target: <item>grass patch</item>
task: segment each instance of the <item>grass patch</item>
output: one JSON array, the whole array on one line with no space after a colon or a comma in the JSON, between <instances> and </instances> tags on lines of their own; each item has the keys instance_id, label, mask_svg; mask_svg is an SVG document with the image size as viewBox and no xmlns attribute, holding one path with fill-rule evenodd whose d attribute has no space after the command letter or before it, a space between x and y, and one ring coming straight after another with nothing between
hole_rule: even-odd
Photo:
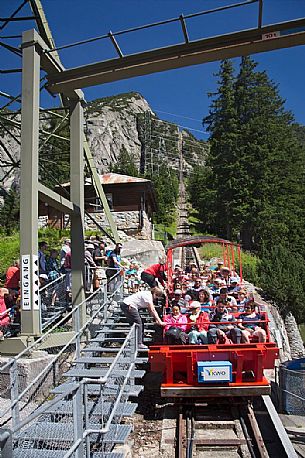
<instances>
[{"instance_id":1,"label":"grass patch","mask_svg":"<svg viewBox=\"0 0 305 458\"><path fill-rule=\"evenodd\" d=\"M161 223L156 223L154 227L155 236L155 240L162 241L165 245L169 242L167 241L174 239L176 235L177 229L177 222L176 215L173 219L173 222L169 225L165 225Z\"/></svg>"},{"instance_id":2,"label":"grass patch","mask_svg":"<svg viewBox=\"0 0 305 458\"><path fill-rule=\"evenodd\" d=\"M19 232L9 236L1 236L0 239L0 279L4 280L6 271L8 267L12 264L15 259L19 259L20 251L20 238ZM56 249L60 250L63 242L65 238L70 238L70 230L63 230L48 228L39 229L38 236L38 241L46 241L48 245L47 254L48 254L50 249ZM99 234L99 232L95 230L89 230L84 233L86 237L93 235Z\"/></svg>"}]
</instances>

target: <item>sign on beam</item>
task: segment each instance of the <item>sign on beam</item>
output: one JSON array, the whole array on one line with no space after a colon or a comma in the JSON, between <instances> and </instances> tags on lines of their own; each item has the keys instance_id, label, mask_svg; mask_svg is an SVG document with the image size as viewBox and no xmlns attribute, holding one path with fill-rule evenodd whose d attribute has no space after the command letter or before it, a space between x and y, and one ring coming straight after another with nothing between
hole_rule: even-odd
<instances>
[{"instance_id":1,"label":"sign on beam","mask_svg":"<svg viewBox=\"0 0 305 458\"><path fill-rule=\"evenodd\" d=\"M21 307L23 311L39 310L39 282L38 259L38 255L22 255L21 262Z\"/></svg>"}]
</instances>

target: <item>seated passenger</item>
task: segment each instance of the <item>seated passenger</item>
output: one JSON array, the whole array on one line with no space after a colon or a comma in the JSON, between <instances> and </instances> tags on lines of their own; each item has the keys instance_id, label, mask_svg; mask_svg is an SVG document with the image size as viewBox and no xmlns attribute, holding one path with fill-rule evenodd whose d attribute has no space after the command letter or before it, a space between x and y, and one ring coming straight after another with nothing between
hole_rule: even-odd
<instances>
[{"instance_id":1,"label":"seated passenger","mask_svg":"<svg viewBox=\"0 0 305 458\"><path fill-rule=\"evenodd\" d=\"M232 294L234 292L238 292L241 288L238 284L239 280L238 277L230 277L230 282L228 288L228 292Z\"/></svg>"},{"instance_id":2,"label":"seated passenger","mask_svg":"<svg viewBox=\"0 0 305 458\"><path fill-rule=\"evenodd\" d=\"M260 314L256 312L254 306L250 304L246 304L244 307L244 313L239 314L238 320L241 320L238 325L239 329L241 329L241 341L244 343L250 343L249 336L254 336L258 337L258 342L266 342L266 332L261 326L262 323L256 323L262 319Z\"/></svg>"},{"instance_id":3,"label":"seated passenger","mask_svg":"<svg viewBox=\"0 0 305 458\"><path fill-rule=\"evenodd\" d=\"M227 308L227 309L238 306L237 305L237 302L235 298L231 295L228 295L228 289L226 287L220 288L220 292L218 297L214 298L216 302L220 301L225 303Z\"/></svg>"},{"instance_id":4,"label":"seated passenger","mask_svg":"<svg viewBox=\"0 0 305 458\"><path fill-rule=\"evenodd\" d=\"M230 282L230 269L229 267L223 266L222 268L221 266L219 277L225 281L227 286L229 286Z\"/></svg>"},{"instance_id":5,"label":"seated passenger","mask_svg":"<svg viewBox=\"0 0 305 458\"><path fill-rule=\"evenodd\" d=\"M193 286L185 293L191 297L193 301L198 301L198 297L199 292L202 288L202 281L199 277L195 278Z\"/></svg>"},{"instance_id":6,"label":"seated passenger","mask_svg":"<svg viewBox=\"0 0 305 458\"><path fill-rule=\"evenodd\" d=\"M208 342L207 337L207 332L209 328L209 314L206 312L201 312L201 307L199 301L194 301L190 304L189 308L191 312L188 316L188 327L187 327L189 342L191 344L198 344L202 343L205 344Z\"/></svg>"},{"instance_id":7,"label":"seated passenger","mask_svg":"<svg viewBox=\"0 0 305 458\"><path fill-rule=\"evenodd\" d=\"M244 306L247 304L248 300L247 293L245 290L241 289L237 294L237 298L236 295L236 293L233 293L233 294L237 301L238 306L238 310L241 312L244 311Z\"/></svg>"},{"instance_id":8,"label":"seated passenger","mask_svg":"<svg viewBox=\"0 0 305 458\"><path fill-rule=\"evenodd\" d=\"M9 310L8 312L5 301L5 296L8 295L9 291L5 288L1 288L0 295L0 340L4 340L4 335L10 322Z\"/></svg>"},{"instance_id":9,"label":"seated passenger","mask_svg":"<svg viewBox=\"0 0 305 458\"><path fill-rule=\"evenodd\" d=\"M187 302L183 299L182 294L182 290L180 289L176 289L174 292L174 297L171 301L171 305L172 307L177 306L179 306L181 313L186 313L187 310L186 305L187 307Z\"/></svg>"},{"instance_id":10,"label":"seated passenger","mask_svg":"<svg viewBox=\"0 0 305 458\"><path fill-rule=\"evenodd\" d=\"M234 316L227 311L226 307L226 303L220 299L216 304L216 308L210 319L211 323L207 335L208 339L208 343L216 344L219 339L225 340L226 337L230 339L235 343L240 343L241 339L241 331L236 325L236 320Z\"/></svg>"},{"instance_id":11,"label":"seated passenger","mask_svg":"<svg viewBox=\"0 0 305 458\"><path fill-rule=\"evenodd\" d=\"M187 343L187 336L186 332L187 324L187 319L186 315L181 314L179 305L174 305L171 310L171 314L164 317L163 320L167 324L165 328L165 338L166 342L170 345L174 344L178 344L182 345Z\"/></svg>"},{"instance_id":12,"label":"seated passenger","mask_svg":"<svg viewBox=\"0 0 305 458\"><path fill-rule=\"evenodd\" d=\"M211 310L211 308L210 308L213 304L213 299L212 301L211 295L207 289L202 288L199 292L198 294L199 298L198 299L200 303L201 307L201 311L208 312L208 314Z\"/></svg>"}]
</instances>

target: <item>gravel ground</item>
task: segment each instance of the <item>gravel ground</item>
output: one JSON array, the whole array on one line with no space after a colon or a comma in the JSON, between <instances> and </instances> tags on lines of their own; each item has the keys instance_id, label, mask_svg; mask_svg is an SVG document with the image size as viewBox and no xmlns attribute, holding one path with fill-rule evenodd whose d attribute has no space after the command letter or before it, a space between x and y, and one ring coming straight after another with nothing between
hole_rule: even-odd
<instances>
[{"instance_id":1,"label":"gravel ground","mask_svg":"<svg viewBox=\"0 0 305 458\"><path fill-rule=\"evenodd\" d=\"M149 390L148 387L157 386L157 382L154 378L154 374L146 374L143 380L145 389L139 396L137 400L138 404L137 412L130 421L133 425L134 430L130 438L131 453L133 458L148 458L166 457L161 452L160 448L162 432L162 424L164 412L164 400L162 400L157 392Z\"/></svg>"}]
</instances>

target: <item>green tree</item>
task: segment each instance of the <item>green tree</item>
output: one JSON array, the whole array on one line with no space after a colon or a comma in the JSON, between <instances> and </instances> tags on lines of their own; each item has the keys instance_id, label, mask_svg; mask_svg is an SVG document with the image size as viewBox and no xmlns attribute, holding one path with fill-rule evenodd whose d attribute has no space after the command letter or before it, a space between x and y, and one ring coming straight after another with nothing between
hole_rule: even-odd
<instances>
[{"instance_id":1,"label":"green tree","mask_svg":"<svg viewBox=\"0 0 305 458\"><path fill-rule=\"evenodd\" d=\"M293 131L291 124L293 120L292 114L286 111L284 105L285 101L280 97L277 85L268 78L266 72L259 72L255 70L257 65L250 57L242 57L239 73L236 80L235 91L236 108L239 126L238 144L239 148L238 169L241 176L235 191L235 207L237 215L236 222L239 226L243 245L247 248L260 250L262 242L271 244L278 243L289 235L292 226L302 219L299 209L300 195L302 178L300 174L303 160L300 145Z\"/></svg>"},{"instance_id":2,"label":"green tree","mask_svg":"<svg viewBox=\"0 0 305 458\"><path fill-rule=\"evenodd\" d=\"M18 230L19 226L20 202L20 197L18 192L13 188L11 188L5 197L3 204L0 208L0 222L2 230L6 236L10 236L14 231Z\"/></svg>"},{"instance_id":3,"label":"green tree","mask_svg":"<svg viewBox=\"0 0 305 458\"><path fill-rule=\"evenodd\" d=\"M233 223L233 208L232 203L234 199L234 193L237 175L236 164L238 160L238 143L237 120L235 102L233 65L230 60L223 60L218 75L218 87L217 92L209 95L214 98L210 106L209 115L203 119L203 125L207 125L207 130L211 133L210 140L210 151L207 160L207 166L211 169L203 175L209 180L205 185L206 195L206 205L207 211L211 206L217 210L213 212L214 218L214 228L210 225L209 229L212 229L220 235L229 239L235 237Z\"/></svg>"},{"instance_id":4,"label":"green tree","mask_svg":"<svg viewBox=\"0 0 305 458\"><path fill-rule=\"evenodd\" d=\"M123 174L136 177L139 175L138 169L135 163L133 156L126 149L124 145L122 145L117 161L111 168L110 171L114 173Z\"/></svg>"},{"instance_id":5,"label":"green tree","mask_svg":"<svg viewBox=\"0 0 305 458\"><path fill-rule=\"evenodd\" d=\"M304 295L305 291L303 279L303 274L305 267L304 258L299 254L291 255L291 248L287 242L267 249L264 247L262 251L262 258L259 264L260 285L268 296L271 299L276 303L281 313L285 317L290 311L295 317L297 322L301 323L305 321Z\"/></svg>"},{"instance_id":6,"label":"green tree","mask_svg":"<svg viewBox=\"0 0 305 458\"><path fill-rule=\"evenodd\" d=\"M178 196L179 186L179 181L176 172L165 164L159 164L158 172L153 173L146 173L144 177L152 181L156 194L158 209L157 213L155 216L156 221L164 224L165 225L170 225L175 217L175 208Z\"/></svg>"}]
</instances>

